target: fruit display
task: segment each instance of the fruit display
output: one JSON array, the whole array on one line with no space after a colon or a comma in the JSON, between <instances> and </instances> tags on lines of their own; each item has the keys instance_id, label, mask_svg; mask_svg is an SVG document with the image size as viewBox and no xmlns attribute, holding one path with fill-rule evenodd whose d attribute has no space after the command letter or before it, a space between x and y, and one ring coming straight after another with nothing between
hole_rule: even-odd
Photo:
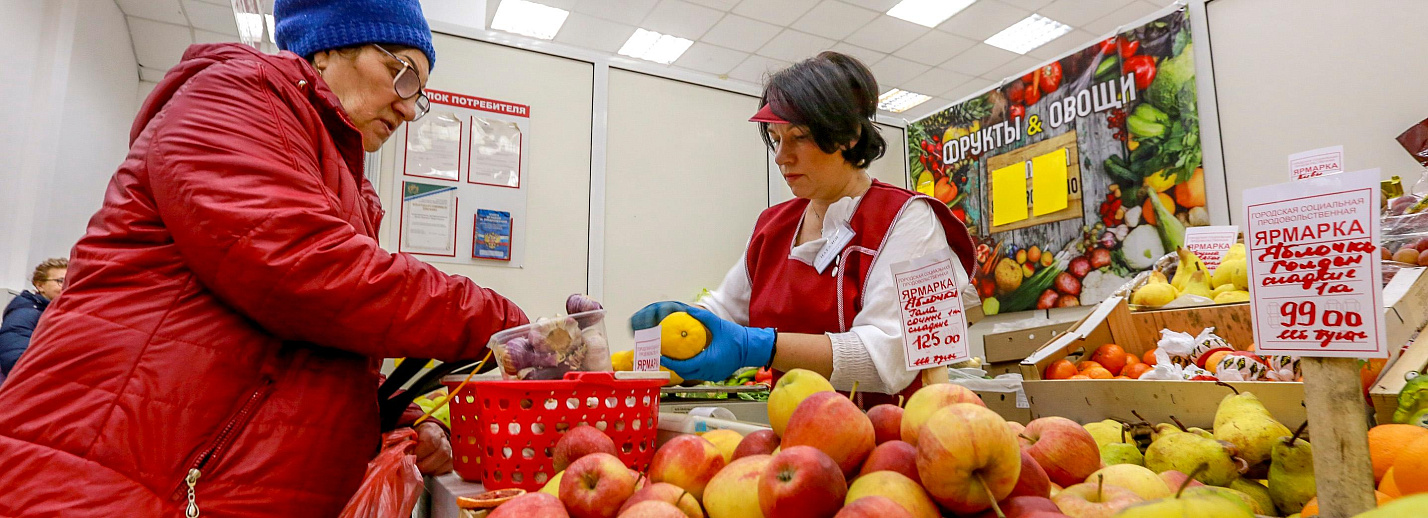
<instances>
[{"instance_id":1,"label":"fruit display","mask_svg":"<svg viewBox=\"0 0 1428 518\"><path fill-rule=\"evenodd\" d=\"M567 316L539 318L529 324L504 330L493 335L488 346L494 353L504 379L529 380L561 380L566 372L581 371L613 371L604 321L605 311L598 302L582 294L570 295L566 302Z\"/></svg>"},{"instance_id":2,"label":"fruit display","mask_svg":"<svg viewBox=\"0 0 1428 518\"><path fill-rule=\"evenodd\" d=\"M1174 269L1173 277L1167 279L1162 272L1153 270L1147 273L1144 283L1135 288L1131 294L1132 309L1152 309L1164 307L1174 302L1179 306L1248 302L1251 298L1248 289L1248 273L1244 243L1235 243L1214 270L1208 269L1197 255L1182 247L1175 250L1179 260Z\"/></svg>"},{"instance_id":3,"label":"fruit display","mask_svg":"<svg viewBox=\"0 0 1428 518\"><path fill-rule=\"evenodd\" d=\"M765 429L742 437L730 430L675 436L658 448L647 474L635 473L599 447L574 448L575 444L603 444L589 426L557 448L571 455L587 450L537 493L504 495L490 516L554 516L631 518L888 517L937 518L942 516L1048 518L1199 516L1234 517L1317 515L1316 486L1307 423L1290 432L1249 392L1227 394L1219 403L1211 430L1166 423L1106 421L1082 424L1060 417L1040 417L1024 425L1007 421L947 383L930 385L913 394L903 414L878 410L900 433L877 444L873 412L859 412L845 396L822 388L818 374L802 370L776 388L780 403L791 408L779 434ZM1370 430L1369 439L1381 503L1421 509L1428 482L1428 427L1383 425ZM1100 356L1115 366L1115 349ZM922 424L908 428L909 416Z\"/></svg>"}]
</instances>

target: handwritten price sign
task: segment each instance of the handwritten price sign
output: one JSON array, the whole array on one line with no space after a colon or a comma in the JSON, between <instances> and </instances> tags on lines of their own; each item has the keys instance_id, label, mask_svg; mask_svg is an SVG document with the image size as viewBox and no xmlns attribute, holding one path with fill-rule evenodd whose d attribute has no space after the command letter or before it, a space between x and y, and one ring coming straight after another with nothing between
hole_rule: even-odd
<instances>
[{"instance_id":1,"label":"handwritten price sign","mask_svg":"<svg viewBox=\"0 0 1428 518\"><path fill-rule=\"evenodd\" d=\"M950 252L945 251L921 258L894 264L892 268L901 304L901 314L907 369L919 370L965 360L970 356L965 339L966 325L953 259Z\"/></svg>"},{"instance_id":2,"label":"handwritten price sign","mask_svg":"<svg viewBox=\"0 0 1428 518\"><path fill-rule=\"evenodd\" d=\"M1381 272L1379 244L1379 176L1371 172L1354 172L1253 189L1245 191L1247 259L1254 312L1254 332L1258 350L1268 353L1323 357L1388 357L1383 334Z\"/></svg>"}]
</instances>

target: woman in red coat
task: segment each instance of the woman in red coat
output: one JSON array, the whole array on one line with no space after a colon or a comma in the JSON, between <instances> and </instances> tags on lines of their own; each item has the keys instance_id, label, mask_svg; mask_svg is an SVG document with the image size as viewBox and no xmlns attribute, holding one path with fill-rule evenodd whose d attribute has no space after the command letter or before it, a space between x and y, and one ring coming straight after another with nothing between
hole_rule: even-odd
<instances>
[{"instance_id":1,"label":"woman in red coat","mask_svg":"<svg viewBox=\"0 0 1428 518\"><path fill-rule=\"evenodd\" d=\"M823 374L837 388L847 392L857 382L860 406L890 401L921 386L920 369L908 368L899 295L891 267L903 261L940 258L950 264L947 270L962 287L973 268L973 251L965 226L939 201L871 179L867 166L883 155L886 145L873 124L879 90L871 72L853 57L828 51L772 75L765 87L760 110L750 121L757 122L780 170L796 199L766 209L758 219L745 254L716 289L692 307L676 302L655 302L635 314L630 321L635 329L653 327L672 311L687 311L711 330L711 343L702 353L685 360L663 358L662 363L685 379L722 380L743 366L767 366L783 371L800 368Z\"/></svg>"},{"instance_id":2,"label":"woman in red coat","mask_svg":"<svg viewBox=\"0 0 1428 518\"><path fill-rule=\"evenodd\" d=\"M147 99L132 127L130 152L110 182L103 205L73 251L64 296L46 311L30 348L0 392L0 516L45 516L106 511L126 516L182 516L187 508L209 516L334 516L353 494L380 442L376 391L382 357L481 358L490 334L528 321L518 306L494 292L378 246L377 233L383 214L377 195L362 175L364 152L376 150L404 122L420 117L427 108L422 90L434 59L431 36L417 0L278 0L275 9L279 46L289 51L270 56L238 44L192 46ZM445 438L425 427L425 456Z\"/></svg>"}]
</instances>

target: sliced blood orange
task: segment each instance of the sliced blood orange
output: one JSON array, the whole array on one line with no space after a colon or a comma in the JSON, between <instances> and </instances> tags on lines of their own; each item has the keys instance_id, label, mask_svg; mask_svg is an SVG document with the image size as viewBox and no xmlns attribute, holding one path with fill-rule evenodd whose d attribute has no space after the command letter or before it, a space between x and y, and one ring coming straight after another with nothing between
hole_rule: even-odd
<instances>
[{"instance_id":1,"label":"sliced blood orange","mask_svg":"<svg viewBox=\"0 0 1428 518\"><path fill-rule=\"evenodd\" d=\"M480 494L467 497L458 497L457 500L458 507L464 509L487 509L496 507L516 497L526 493L525 489L513 488L485 492Z\"/></svg>"}]
</instances>

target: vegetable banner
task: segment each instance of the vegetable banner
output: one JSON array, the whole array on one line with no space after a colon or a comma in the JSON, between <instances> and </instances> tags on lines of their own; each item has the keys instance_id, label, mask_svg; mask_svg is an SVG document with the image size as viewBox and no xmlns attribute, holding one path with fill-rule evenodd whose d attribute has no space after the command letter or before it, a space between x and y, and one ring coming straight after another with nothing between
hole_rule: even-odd
<instances>
[{"instance_id":1,"label":"vegetable banner","mask_svg":"<svg viewBox=\"0 0 1428 518\"><path fill-rule=\"evenodd\" d=\"M1056 60L980 95L911 123L907 128L911 180L916 189L947 204L968 227L976 244L978 271L970 272L987 314L1095 304L1184 241L1185 227L1209 225L1200 145L1193 55L1188 15L1183 8Z\"/></svg>"}]
</instances>

